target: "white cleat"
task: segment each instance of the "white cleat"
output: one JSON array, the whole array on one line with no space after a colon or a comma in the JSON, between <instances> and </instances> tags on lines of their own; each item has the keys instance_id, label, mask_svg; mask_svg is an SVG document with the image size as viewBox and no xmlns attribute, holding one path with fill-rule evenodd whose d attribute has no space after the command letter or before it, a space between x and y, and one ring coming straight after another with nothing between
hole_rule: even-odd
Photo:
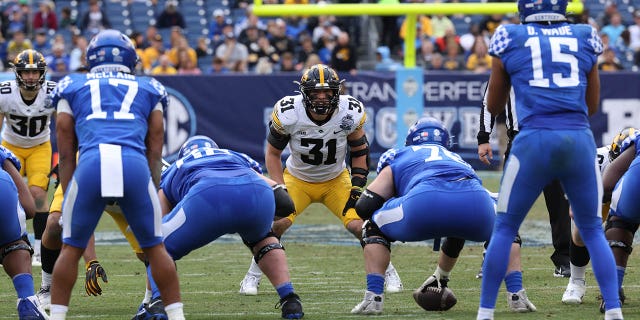
<instances>
[{"instance_id":1,"label":"white cleat","mask_svg":"<svg viewBox=\"0 0 640 320\"><path fill-rule=\"evenodd\" d=\"M562 303L567 304L581 304L586 291L586 284L585 280L575 279L570 279L566 289L562 297Z\"/></svg>"},{"instance_id":2,"label":"white cleat","mask_svg":"<svg viewBox=\"0 0 640 320\"><path fill-rule=\"evenodd\" d=\"M254 296L258 294L258 289L262 274L257 274L247 273L242 281L241 280L239 293L242 295Z\"/></svg>"},{"instance_id":3,"label":"white cleat","mask_svg":"<svg viewBox=\"0 0 640 320\"><path fill-rule=\"evenodd\" d=\"M383 309L384 298L384 294L379 295L374 293L370 291L366 291L363 301L357 305L351 310L351 314L376 315L382 313Z\"/></svg>"},{"instance_id":4,"label":"white cleat","mask_svg":"<svg viewBox=\"0 0 640 320\"><path fill-rule=\"evenodd\" d=\"M50 287L48 286L46 287L41 287L39 291L37 292L36 297L38 298L40 305L43 309L48 310L50 309L51 299Z\"/></svg>"},{"instance_id":5,"label":"white cleat","mask_svg":"<svg viewBox=\"0 0 640 320\"><path fill-rule=\"evenodd\" d=\"M522 289L516 293L507 292L507 300L510 311L523 313L526 312L535 312L537 309L529 300L524 289Z\"/></svg>"},{"instance_id":6,"label":"white cleat","mask_svg":"<svg viewBox=\"0 0 640 320\"><path fill-rule=\"evenodd\" d=\"M402 291L403 289L403 285L399 276L395 268L391 267L386 270L385 275L385 292L388 293L397 293Z\"/></svg>"}]
</instances>

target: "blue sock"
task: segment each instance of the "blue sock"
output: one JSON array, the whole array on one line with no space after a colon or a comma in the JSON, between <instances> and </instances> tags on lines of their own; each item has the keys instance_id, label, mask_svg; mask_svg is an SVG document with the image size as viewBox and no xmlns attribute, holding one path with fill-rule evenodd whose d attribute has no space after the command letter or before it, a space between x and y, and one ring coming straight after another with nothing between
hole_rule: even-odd
<instances>
[{"instance_id":1,"label":"blue sock","mask_svg":"<svg viewBox=\"0 0 640 320\"><path fill-rule=\"evenodd\" d=\"M522 290L523 286L522 285L522 272L520 271L514 271L507 274L504 281L508 292L516 293L521 290Z\"/></svg>"},{"instance_id":2,"label":"blue sock","mask_svg":"<svg viewBox=\"0 0 640 320\"><path fill-rule=\"evenodd\" d=\"M384 275L380 274L372 273L366 275L367 283L367 290L372 292L376 294L382 294L384 289Z\"/></svg>"},{"instance_id":3,"label":"blue sock","mask_svg":"<svg viewBox=\"0 0 640 320\"><path fill-rule=\"evenodd\" d=\"M617 266L616 268L617 272L618 282L618 288L622 288L622 286L624 278L626 268L625 267Z\"/></svg>"},{"instance_id":4,"label":"blue sock","mask_svg":"<svg viewBox=\"0 0 640 320\"><path fill-rule=\"evenodd\" d=\"M151 299L155 299L160 298L160 293L159 289L152 276L151 271L151 265L147 266L147 276L150 283L151 288L152 292L152 296Z\"/></svg>"},{"instance_id":5,"label":"blue sock","mask_svg":"<svg viewBox=\"0 0 640 320\"><path fill-rule=\"evenodd\" d=\"M22 299L31 296L35 295L34 287L33 278L31 274L27 273L23 273L17 275L12 279L14 287L17 293L18 298Z\"/></svg>"},{"instance_id":6,"label":"blue sock","mask_svg":"<svg viewBox=\"0 0 640 320\"><path fill-rule=\"evenodd\" d=\"M285 297L294 292L294 289L292 284L289 280L289 282L286 282L280 285L275 288L278 294L281 299Z\"/></svg>"}]
</instances>

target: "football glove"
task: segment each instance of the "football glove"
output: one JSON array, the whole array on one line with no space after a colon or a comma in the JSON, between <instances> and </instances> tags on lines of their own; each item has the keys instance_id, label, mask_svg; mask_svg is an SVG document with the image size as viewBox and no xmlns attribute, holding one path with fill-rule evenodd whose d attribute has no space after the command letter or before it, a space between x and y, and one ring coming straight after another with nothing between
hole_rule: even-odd
<instances>
[{"instance_id":1,"label":"football glove","mask_svg":"<svg viewBox=\"0 0 640 320\"><path fill-rule=\"evenodd\" d=\"M349 198L347 201L343 210L342 215L345 216L348 210L352 208L355 208L355 205L362 193L362 188L353 186L351 189Z\"/></svg>"},{"instance_id":2,"label":"football glove","mask_svg":"<svg viewBox=\"0 0 640 320\"><path fill-rule=\"evenodd\" d=\"M93 260L86 262L86 267L85 290L88 295L97 296L102 294L102 289L98 281L98 277L102 279L103 282L108 283L107 276L106 272L97 260Z\"/></svg>"}]
</instances>

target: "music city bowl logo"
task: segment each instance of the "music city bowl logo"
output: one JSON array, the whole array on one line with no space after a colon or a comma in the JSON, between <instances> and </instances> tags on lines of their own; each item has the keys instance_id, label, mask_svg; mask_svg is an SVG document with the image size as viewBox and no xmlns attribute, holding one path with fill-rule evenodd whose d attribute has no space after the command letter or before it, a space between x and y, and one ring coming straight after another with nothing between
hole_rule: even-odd
<instances>
[{"instance_id":1,"label":"music city bowl logo","mask_svg":"<svg viewBox=\"0 0 640 320\"><path fill-rule=\"evenodd\" d=\"M175 89L169 87L165 87L168 95L169 105L164 115L165 125L165 141L163 147L163 158L171 162L176 159L180 148L185 141L191 136L195 135L196 129L196 116L193 107L187 98Z\"/></svg>"}]
</instances>

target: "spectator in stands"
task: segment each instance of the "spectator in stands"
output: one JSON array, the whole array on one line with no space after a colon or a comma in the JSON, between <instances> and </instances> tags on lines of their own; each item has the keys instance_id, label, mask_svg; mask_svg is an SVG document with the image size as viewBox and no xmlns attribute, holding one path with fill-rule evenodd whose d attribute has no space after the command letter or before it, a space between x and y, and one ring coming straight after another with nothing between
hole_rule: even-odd
<instances>
[{"instance_id":1,"label":"spectator in stands","mask_svg":"<svg viewBox=\"0 0 640 320\"><path fill-rule=\"evenodd\" d=\"M105 12L101 9L100 4L98 0L89 0L89 10L83 14L79 27L81 32L85 34L89 38L97 33L102 30L111 28L111 24Z\"/></svg>"},{"instance_id":2,"label":"spectator in stands","mask_svg":"<svg viewBox=\"0 0 640 320\"><path fill-rule=\"evenodd\" d=\"M131 40L134 44L138 53L139 56L143 50L149 45L146 41L145 37L142 33L137 31L133 31L129 36Z\"/></svg>"},{"instance_id":3,"label":"spectator in stands","mask_svg":"<svg viewBox=\"0 0 640 320\"><path fill-rule=\"evenodd\" d=\"M176 26L180 27L181 29L185 29L186 25L184 17L178 9L178 2L175 0L167 0L164 10L160 13L156 20L156 27L159 29L163 29L170 28Z\"/></svg>"},{"instance_id":4,"label":"spectator in stands","mask_svg":"<svg viewBox=\"0 0 640 320\"><path fill-rule=\"evenodd\" d=\"M429 37L424 37L421 41L421 46L418 52L416 53L417 57L417 61L419 65L423 66L423 68L427 69L431 66L431 61L435 52L436 52L434 44Z\"/></svg>"},{"instance_id":5,"label":"spectator in stands","mask_svg":"<svg viewBox=\"0 0 640 320\"><path fill-rule=\"evenodd\" d=\"M320 59L322 64L326 64L329 65L331 61L331 56L334 49L336 45L335 36L325 35L320 39L319 46L317 53Z\"/></svg>"},{"instance_id":6,"label":"spectator in stands","mask_svg":"<svg viewBox=\"0 0 640 320\"><path fill-rule=\"evenodd\" d=\"M331 59L331 67L335 70L339 72L349 72L354 75L357 71L357 64L358 56L357 49L350 41L350 35L346 32L341 32L337 39L337 43L332 52Z\"/></svg>"},{"instance_id":7,"label":"spectator in stands","mask_svg":"<svg viewBox=\"0 0 640 320\"><path fill-rule=\"evenodd\" d=\"M308 27L307 19L299 16L289 16L284 18L286 23L286 30L285 32L286 36L295 41L299 38L302 33L307 33L307 25Z\"/></svg>"},{"instance_id":8,"label":"spectator in stands","mask_svg":"<svg viewBox=\"0 0 640 320\"><path fill-rule=\"evenodd\" d=\"M266 34L258 29L256 26L250 25L242 31L241 35L238 36L238 42L243 43L250 51L252 47L257 48L258 44L258 40L261 36L265 36Z\"/></svg>"},{"instance_id":9,"label":"spectator in stands","mask_svg":"<svg viewBox=\"0 0 640 320\"><path fill-rule=\"evenodd\" d=\"M612 71L619 71L624 69L624 68L616 56L615 51L611 48L606 48L602 54L603 58L601 62L598 65L598 69L605 72Z\"/></svg>"},{"instance_id":10,"label":"spectator in stands","mask_svg":"<svg viewBox=\"0 0 640 320\"><path fill-rule=\"evenodd\" d=\"M165 51L165 49L162 36L158 33L153 36L151 40L151 44L148 48L144 49L143 53L140 58L144 69L147 74L151 72L152 68L155 66L155 62L159 60L159 57L163 55Z\"/></svg>"},{"instance_id":11,"label":"spectator in stands","mask_svg":"<svg viewBox=\"0 0 640 320\"><path fill-rule=\"evenodd\" d=\"M391 52L398 52L401 43L399 26L398 22L401 16L380 16L381 24L381 28L377 31L380 36L380 45L385 46L389 48ZM389 4L398 4L401 2L398 0L378 0L378 3L382 5Z\"/></svg>"},{"instance_id":12,"label":"spectator in stands","mask_svg":"<svg viewBox=\"0 0 640 320\"><path fill-rule=\"evenodd\" d=\"M471 53L475 42L478 35L482 35L479 24L474 23L469 26L468 32L460 35L459 42L462 48L465 53ZM487 45L489 42L489 37L483 36Z\"/></svg>"},{"instance_id":13,"label":"spectator in stands","mask_svg":"<svg viewBox=\"0 0 640 320\"><path fill-rule=\"evenodd\" d=\"M65 74L69 72L68 60L63 58L58 58L53 61L53 64L48 66L49 71L55 74L61 75Z\"/></svg>"},{"instance_id":14,"label":"spectator in stands","mask_svg":"<svg viewBox=\"0 0 640 320\"><path fill-rule=\"evenodd\" d=\"M208 56L212 54L212 50L209 46L209 41L210 40L205 37L199 37L197 40L197 44L195 50L198 60L201 58Z\"/></svg>"},{"instance_id":15,"label":"spectator in stands","mask_svg":"<svg viewBox=\"0 0 640 320\"><path fill-rule=\"evenodd\" d=\"M254 73L259 75L272 74L274 71L274 67L270 60L266 57L263 57L259 59L254 71Z\"/></svg>"},{"instance_id":16,"label":"spectator in stands","mask_svg":"<svg viewBox=\"0 0 640 320\"><path fill-rule=\"evenodd\" d=\"M390 49L385 46L379 46L376 50L376 63L374 67L374 71L395 71L403 65L394 61L390 56Z\"/></svg>"},{"instance_id":17,"label":"spectator in stands","mask_svg":"<svg viewBox=\"0 0 640 320\"><path fill-rule=\"evenodd\" d=\"M293 54L289 52L285 52L281 57L280 62L277 69L281 72L293 72L297 71L296 67L296 63L294 59L294 55Z\"/></svg>"},{"instance_id":18,"label":"spectator in stands","mask_svg":"<svg viewBox=\"0 0 640 320\"><path fill-rule=\"evenodd\" d=\"M52 50L47 31L47 30L43 28L41 29L37 29L34 37L34 41L32 44L33 49L39 52L44 56L50 55Z\"/></svg>"},{"instance_id":19,"label":"spectator in stands","mask_svg":"<svg viewBox=\"0 0 640 320\"><path fill-rule=\"evenodd\" d=\"M635 52L630 46L630 33L628 29L623 30L613 48L616 53L616 57L618 58L620 62L623 66L625 70L631 70L633 64L633 59Z\"/></svg>"},{"instance_id":20,"label":"spectator in stands","mask_svg":"<svg viewBox=\"0 0 640 320\"><path fill-rule=\"evenodd\" d=\"M20 6L13 6L8 17L7 26L7 30L9 34L14 33L19 30L25 34L29 33L28 29L28 25L26 19L27 19L20 8Z\"/></svg>"},{"instance_id":21,"label":"spectator in stands","mask_svg":"<svg viewBox=\"0 0 640 320\"><path fill-rule=\"evenodd\" d=\"M169 39L169 47L175 47L179 44L178 43L181 38L185 37L185 33L184 33L182 28L178 26L174 26L170 28Z\"/></svg>"},{"instance_id":22,"label":"spectator in stands","mask_svg":"<svg viewBox=\"0 0 640 320\"><path fill-rule=\"evenodd\" d=\"M419 29L416 32L416 37L417 41L415 42L416 48L419 48L421 44L421 39L426 36L428 37L432 37L433 31L431 22L431 18L425 15L417 15L416 27ZM407 30L407 20L405 19L400 27L399 34L400 39L405 40Z\"/></svg>"},{"instance_id":23,"label":"spectator in stands","mask_svg":"<svg viewBox=\"0 0 640 320\"><path fill-rule=\"evenodd\" d=\"M35 30L43 28L47 30L58 30L58 25L57 16L54 10L55 5L53 1L49 0L40 1L38 6L39 10L35 14L33 18L33 27Z\"/></svg>"},{"instance_id":24,"label":"spectator in stands","mask_svg":"<svg viewBox=\"0 0 640 320\"><path fill-rule=\"evenodd\" d=\"M460 38L459 36L455 34L455 30L453 29L448 29L443 37L435 38L435 43L437 51L441 53L446 54L448 49L448 46L450 42L454 42L458 44L458 46L460 42ZM459 52L463 52L462 48L459 48L462 49L457 51Z\"/></svg>"},{"instance_id":25,"label":"spectator in stands","mask_svg":"<svg viewBox=\"0 0 640 320\"><path fill-rule=\"evenodd\" d=\"M251 43L248 47L248 54L247 65L250 72L256 71L256 67L261 59L265 58L272 64L279 64L280 60L280 55L277 50L270 42L268 38L264 35L259 37L255 43Z\"/></svg>"},{"instance_id":26,"label":"spectator in stands","mask_svg":"<svg viewBox=\"0 0 640 320\"><path fill-rule=\"evenodd\" d=\"M457 42L453 39L449 38L446 43L446 51L443 63L446 70L454 71L465 70L465 61L463 56L461 53L461 48Z\"/></svg>"},{"instance_id":27,"label":"spectator in stands","mask_svg":"<svg viewBox=\"0 0 640 320\"><path fill-rule=\"evenodd\" d=\"M24 31L19 29L20 30L15 30L10 41L8 42L7 47L7 61L13 61L18 54L23 51L27 49L32 49L32 44L30 40L26 38ZM5 67L8 65L5 61Z\"/></svg>"},{"instance_id":28,"label":"spectator in stands","mask_svg":"<svg viewBox=\"0 0 640 320\"><path fill-rule=\"evenodd\" d=\"M158 61L158 65L153 68L150 73L152 75L173 75L177 74L177 71L173 65L172 65L168 56L164 54L163 54L159 57Z\"/></svg>"},{"instance_id":29,"label":"spectator in stands","mask_svg":"<svg viewBox=\"0 0 640 320\"><path fill-rule=\"evenodd\" d=\"M598 25L602 27L603 26L609 25L611 23L610 19L615 13L619 14L619 13L616 2L614 1L607 1L604 9L601 13L600 12L596 18Z\"/></svg>"},{"instance_id":30,"label":"spectator in stands","mask_svg":"<svg viewBox=\"0 0 640 320\"><path fill-rule=\"evenodd\" d=\"M636 10L633 15L634 23L634 24L628 27L630 39L630 47L636 52L640 51L640 10Z\"/></svg>"},{"instance_id":31,"label":"spectator in stands","mask_svg":"<svg viewBox=\"0 0 640 320\"><path fill-rule=\"evenodd\" d=\"M143 46L141 46L145 49L151 46L154 38L158 34L158 29L153 25L148 25L145 31L145 42Z\"/></svg>"},{"instance_id":32,"label":"spectator in stands","mask_svg":"<svg viewBox=\"0 0 640 320\"><path fill-rule=\"evenodd\" d=\"M297 61L295 69L298 71L301 71L308 57L313 54L317 55L311 36L305 34L300 37L298 49L295 60Z\"/></svg>"},{"instance_id":33,"label":"spectator in stands","mask_svg":"<svg viewBox=\"0 0 640 320\"><path fill-rule=\"evenodd\" d=\"M71 8L67 6L66 6L62 8L61 7L59 23L59 28L62 29L66 29L70 31L74 31L77 27L76 22L73 18L71 12Z\"/></svg>"},{"instance_id":34,"label":"spectator in stands","mask_svg":"<svg viewBox=\"0 0 640 320\"><path fill-rule=\"evenodd\" d=\"M428 70L437 71L446 70L444 66L444 58L441 53L435 52L429 62L427 62L426 69Z\"/></svg>"},{"instance_id":35,"label":"spectator in stands","mask_svg":"<svg viewBox=\"0 0 640 320\"><path fill-rule=\"evenodd\" d=\"M206 73L209 74L225 74L230 72L230 70L224 65L224 61L220 58L218 57L214 57L212 61L212 66L208 69Z\"/></svg>"},{"instance_id":36,"label":"spectator in stands","mask_svg":"<svg viewBox=\"0 0 640 320\"><path fill-rule=\"evenodd\" d=\"M64 69L65 73L69 68L69 56L66 52L64 43L54 43L52 46L52 54L44 56L45 60L47 64L50 68L54 68L56 63L61 62L59 61L64 61L66 66Z\"/></svg>"},{"instance_id":37,"label":"spectator in stands","mask_svg":"<svg viewBox=\"0 0 640 320\"><path fill-rule=\"evenodd\" d=\"M626 28L622 23L622 18L619 12L613 12L610 17L610 23L606 25L601 29L601 33L606 33L609 37L610 44L616 44L620 35Z\"/></svg>"},{"instance_id":38,"label":"spectator in stands","mask_svg":"<svg viewBox=\"0 0 640 320\"><path fill-rule=\"evenodd\" d=\"M480 29L483 34L488 37L491 37L498 26L501 25L504 18L504 14L491 14L493 15L488 15L483 18L480 23Z\"/></svg>"},{"instance_id":39,"label":"spectator in stands","mask_svg":"<svg viewBox=\"0 0 640 320\"><path fill-rule=\"evenodd\" d=\"M187 56L192 62L192 64L197 66L197 54L195 50L189 46L188 40L183 36L182 36L176 40L176 45L169 50L167 54L172 64L178 69L182 67L180 64L180 55L184 52Z\"/></svg>"},{"instance_id":40,"label":"spectator in stands","mask_svg":"<svg viewBox=\"0 0 640 320\"><path fill-rule=\"evenodd\" d=\"M452 21L445 15L440 14L438 15L434 15L431 19L431 24L433 32L431 36L437 38L444 36L452 28L454 35L456 32L455 27Z\"/></svg>"},{"instance_id":41,"label":"spectator in stands","mask_svg":"<svg viewBox=\"0 0 640 320\"><path fill-rule=\"evenodd\" d=\"M245 12L245 16L241 17L235 22L233 31L235 35L240 35L244 29L251 25L256 26L259 30L266 31L267 29L267 25L264 21L254 14L252 10L253 6L251 5L246 8Z\"/></svg>"},{"instance_id":42,"label":"spectator in stands","mask_svg":"<svg viewBox=\"0 0 640 320\"><path fill-rule=\"evenodd\" d=\"M247 68L248 50L246 46L238 42L233 32L229 32L225 34L225 39L223 43L217 48L215 56L221 58L227 68L233 72L247 73Z\"/></svg>"},{"instance_id":43,"label":"spectator in stands","mask_svg":"<svg viewBox=\"0 0 640 320\"><path fill-rule=\"evenodd\" d=\"M302 69L303 74L307 69L308 69L317 64L321 64L322 62L318 54L312 54L310 55L309 55Z\"/></svg>"},{"instance_id":44,"label":"spectator in stands","mask_svg":"<svg viewBox=\"0 0 640 320\"><path fill-rule=\"evenodd\" d=\"M186 51L180 51L178 54L178 71L177 69L179 75L199 75L203 73L198 66L194 62Z\"/></svg>"},{"instance_id":45,"label":"spectator in stands","mask_svg":"<svg viewBox=\"0 0 640 320\"><path fill-rule=\"evenodd\" d=\"M222 41L224 36L223 29L224 26L232 24L231 20L228 18L226 16L223 9L216 9L213 13L213 19L209 26L209 38L212 42L216 43Z\"/></svg>"},{"instance_id":46,"label":"spectator in stands","mask_svg":"<svg viewBox=\"0 0 640 320\"><path fill-rule=\"evenodd\" d=\"M472 71L479 73L486 72L490 71L491 67L492 58L488 53L488 49L487 45L483 36L477 35L471 53L467 58L466 67L467 70Z\"/></svg>"},{"instance_id":47,"label":"spectator in stands","mask_svg":"<svg viewBox=\"0 0 640 320\"><path fill-rule=\"evenodd\" d=\"M75 46L71 51L69 55L69 71L74 72L81 68L85 67L86 55L85 55L88 44L86 37L82 36L78 36L80 37L75 38Z\"/></svg>"},{"instance_id":48,"label":"spectator in stands","mask_svg":"<svg viewBox=\"0 0 640 320\"><path fill-rule=\"evenodd\" d=\"M331 21L331 17L325 16L319 16L318 18L319 24L313 29L312 38L313 42L317 44L321 44L321 39L328 37L337 38L342 31Z\"/></svg>"},{"instance_id":49,"label":"spectator in stands","mask_svg":"<svg viewBox=\"0 0 640 320\"><path fill-rule=\"evenodd\" d=\"M278 18L268 29L270 37L270 42L280 55L281 55L285 52L293 53L295 50L295 43L293 39L286 35L286 30L287 26L285 20Z\"/></svg>"}]
</instances>

